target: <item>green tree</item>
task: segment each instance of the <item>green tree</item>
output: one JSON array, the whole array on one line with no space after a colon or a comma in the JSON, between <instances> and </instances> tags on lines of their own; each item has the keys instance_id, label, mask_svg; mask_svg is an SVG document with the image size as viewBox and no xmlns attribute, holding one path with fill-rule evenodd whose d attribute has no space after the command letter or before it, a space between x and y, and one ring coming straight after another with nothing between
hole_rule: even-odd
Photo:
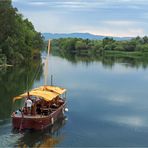
<instances>
[{"instance_id":1,"label":"green tree","mask_svg":"<svg viewBox=\"0 0 148 148\"><path fill-rule=\"evenodd\" d=\"M80 41L77 41L75 45L75 49L79 51L82 50L86 50L87 46L87 44L82 40L78 40Z\"/></svg>"},{"instance_id":2,"label":"green tree","mask_svg":"<svg viewBox=\"0 0 148 148\"><path fill-rule=\"evenodd\" d=\"M25 63L26 61L26 59L33 59L36 55L40 56L40 52L42 48L44 43L42 35L40 33L36 32L31 22L28 21L28 19L23 19L23 16L19 13L17 9L12 7L11 0L8 0L4 1L0 1L0 49L2 49L2 54L4 54L5 55L7 59L7 63L13 64L18 63Z\"/></svg>"},{"instance_id":3,"label":"green tree","mask_svg":"<svg viewBox=\"0 0 148 148\"><path fill-rule=\"evenodd\" d=\"M144 36L143 39L144 44L147 44L148 42L148 37L146 36Z\"/></svg>"}]
</instances>

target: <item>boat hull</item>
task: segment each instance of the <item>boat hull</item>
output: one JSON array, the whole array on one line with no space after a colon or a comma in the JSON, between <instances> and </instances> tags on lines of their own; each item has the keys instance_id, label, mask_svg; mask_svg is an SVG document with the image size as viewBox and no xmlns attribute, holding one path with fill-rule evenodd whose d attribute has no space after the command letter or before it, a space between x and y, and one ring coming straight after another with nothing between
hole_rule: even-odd
<instances>
[{"instance_id":1,"label":"boat hull","mask_svg":"<svg viewBox=\"0 0 148 148\"><path fill-rule=\"evenodd\" d=\"M65 103L62 105L50 114L48 115L42 115L30 116L22 115L18 116L16 115L12 115L12 122L13 128L16 128L21 130L24 129L30 129L41 130L48 127L49 126L54 124L54 123L58 118L62 113L63 115L64 108L65 110L66 103Z\"/></svg>"}]
</instances>

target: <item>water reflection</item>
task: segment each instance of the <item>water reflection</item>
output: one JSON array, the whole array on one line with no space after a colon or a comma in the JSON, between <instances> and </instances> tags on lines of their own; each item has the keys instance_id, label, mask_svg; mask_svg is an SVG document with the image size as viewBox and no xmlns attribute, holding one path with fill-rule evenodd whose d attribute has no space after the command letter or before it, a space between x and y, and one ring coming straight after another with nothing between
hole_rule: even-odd
<instances>
[{"instance_id":1,"label":"water reflection","mask_svg":"<svg viewBox=\"0 0 148 148\"><path fill-rule=\"evenodd\" d=\"M69 101L68 105L70 110L69 114L69 118L67 134L67 136L63 143L60 144L60 146L91 147L114 147L147 146L148 144L147 138L148 134L148 98L147 100L148 92L148 81L147 77L148 73L148 64L147 59L141 59L133 57L129 58L125 57L110 58L104 57L97 58L93 60L92 57L86 56L72 55L63 55L58 58L58 55L51 58L55 66L54 70L56 74L56 80L59 84L63 85L68 88L69 95L68 99Z\"/></svg>"},{"instance_id":2,"label":"water reflection","mask_svg":"<svg viewBox=\"0 0 148 148\"><path fill-rule=\"evenodd\" d=\"M19 138L14 146L17 147L53 147L58 144L64 139L64 135L62 135L60 131L61 131L62 127L66 124L67 118L68 117L65 116L61 117L56 121L54 125L48 128L41 131L34 131L28 130L30 131L25 131L23 132L21 137ZM18 131L14 130L13 129L13 134L18 134Z\"/></svg>"},{"instance_id":3,"label":"water reflection","mask_svg":"<svg viewBox=\"0 0 148 148\"><path fill-rule=\"evenodd\" d=\"M68 114L69 118L68 122L63 124L54 130L36 131L33 132L27 131L21 134L19 133L12 133L10 121L6 120L0 121L0 147L6 146L25 147L41 147L45 146L74 147L131 147L129 146L138 147L147 146L148 144L148 100L148 59L144 59L129 57L107 57L109 58L94 56L95 57L75 55L63 55L59 57L52 55L49 59L49 65L52 69L49 73L53 70L54 78L54 85L63 86L68 89L68 94L67 98L69 110ZM9 113L6 109L11 110L12 101L10 101L10 97L18 94L26 89L23 84L27 81L20 77L26 72L21 68L16 69L12 68L11 70L7 70L6 75L1 73L0 82L2 84L6 81L7 85L0 86L2 91L0 94L0 98L3 104L0 109L1 119L9 117ZM43 79L42 75L39 81L35 81L35 85L41 83ZM47 80L50 82L50 75ZM18 105L22 103L18 101Z\"/></svg>"},{"instance_id":4,"label":"water reflection","mask_svg":"<svg viewBox=\"0 0 148 148\"><path fill-rule=\"evenodd\" d=\"M67 52L68 53L62 52L53 51L52 53L54 56L58 56L63 58L69 61L74 64L81 62L86 63L84 64L89 65L93 62L101 62L105 69L106 68L113 68L113 66L117 63L123 64L126 67L131 67L136 68L143 67L143 69L146 69L148 66L148 58L145 56L134 56L111 54L107 54L103 55L99 54L93 54L89 55L88 53L86 54L71 53Z\"/></svg>"},{"instance_id":5,"label":"water reflection","mask_svg":"<svg viewBox=\"0 0 148 148\"><path fill-rule=\"evenodd\" d=\"M39 80L42 73L42 71L41 60L39 60L34 62L27 64L29 65L22 65L18 67L9 67L1 68L0 71L0 108L0 120L4 120L5 119L10 118L10 115L13 109L13 103L12 98L17 95L26 91L27 85L30 89L31 88L35 80ZM34 81L32 81L36 71L38 69L38 65L40 65L40 70L37 76L38 77L35 77ZM18 104L19 106L21 102L19 102ZM30 82L32 83L29 83Z\"/></svg>"},{"instance_id":6,"label":"water reflection","mask_svg":"<svg viewBox=\"0 0 148 148\"><path fill-rule=\"evenodd\" d=\"M142 117L134 116L115 116L117 117L113 117L110 119L111 118L107 118L111 120L110 121L114 122L114 123L126 125L132 127L143 127L144 128L147 124L146 125L144 119L140 118Z\"/></svg>"}]
</instances>

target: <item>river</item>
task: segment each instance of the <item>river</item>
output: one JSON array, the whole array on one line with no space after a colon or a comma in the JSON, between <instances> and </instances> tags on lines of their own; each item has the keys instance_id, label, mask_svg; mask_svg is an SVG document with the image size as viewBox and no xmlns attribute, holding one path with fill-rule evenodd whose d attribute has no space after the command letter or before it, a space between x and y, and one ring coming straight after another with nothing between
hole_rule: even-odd
<instances>
[{"instance_id":1,"label":"river","mask_svg":"<svg viewBox=\"0 0 148 148\"><path fill-rule=\"evenodd\" d=\"M128 59L114 61L113 63L109 62L105 62L105 60L87 60L76 58L73 60L56 56L50 56L49 61L49 69L48 84L50 84L50 75L53 75L53 84L67 88L67 101L69 112L65 114L65 117L56 123L53 127L40 131L26 131L19 133L12 129L11 121L10 117L11 113L15 108L19 108L22 104L22 102L13 102L13 97L25 91L26 89L26 82L34 78L34 73L36 69L39 69L39 74L32 83L30 83L29 88L33 88L44 84L44 72L43 67L39 68L37 62L35 66L30 66L30 70L24 67L10 68L1 70L0 75L0 101L1 99L0 108L0 147L16 147L21 146L34 147L32 146L41 147L45 146L64 147L100 147L111 146L113 147L118 146L122 147L127 146L127 147L134 146L148 146L148 139L147 141L148 133L148 69L147 65L139 63L138 64ZM29 77L27 80L27 74Z\"/></svg>"}]
</instances>

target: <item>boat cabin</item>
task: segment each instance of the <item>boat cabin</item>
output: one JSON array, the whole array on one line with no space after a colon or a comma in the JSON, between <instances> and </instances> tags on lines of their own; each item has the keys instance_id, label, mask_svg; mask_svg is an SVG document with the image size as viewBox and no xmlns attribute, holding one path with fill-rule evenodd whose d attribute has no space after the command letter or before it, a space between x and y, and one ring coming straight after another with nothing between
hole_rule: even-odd
<instances>
[{"instance_id":1,"label":"boat cabin","mask_svg":"<svg viewBox=\"0 0 148 148\"><path fill-rule=\"evenodd\" d=\"M62 99L61 95L65 93L66 91L66 89L61 88L53 86L41 86L41 87L33 89L32 91L25 93L14 98L14 101L25 98L25 102L23 108L22 106L21 113L22 111L24 115L32 116L41 115L48 115L50 114L66 102ZM20 114L17 112L15 112L15 114ZM30 106L28 105L29 103L31 104Z\"/></svg>"}]
</instances>

